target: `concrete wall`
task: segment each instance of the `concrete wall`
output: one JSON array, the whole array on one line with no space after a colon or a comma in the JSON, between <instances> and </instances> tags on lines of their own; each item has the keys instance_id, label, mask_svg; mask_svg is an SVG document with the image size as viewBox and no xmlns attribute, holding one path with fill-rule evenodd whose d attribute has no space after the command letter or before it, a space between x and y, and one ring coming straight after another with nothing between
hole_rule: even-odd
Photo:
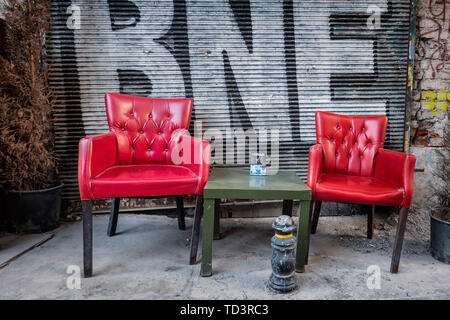
<instances>
[{"instance_id":1,"label":"concrete wall","mask_svg":"<svg viewBox=\"0 0 450 320\"><path fill-rule=\"evenodd\" d=\"M443 181L436 177L436 172L441 169L440 165L442 161L438 151L444 151L448 158L448 145L445 145L443 139L445 126L449 126L450 84L450 1L418 0L417 12L416 47L413 90L411 144L411 153L416 154L417 160L415 178L415 185L412 208L413 218L427 220L429 209L438 205L436 193L440 188L448 188L448 181Z\"/></svg>"}]
</instances>

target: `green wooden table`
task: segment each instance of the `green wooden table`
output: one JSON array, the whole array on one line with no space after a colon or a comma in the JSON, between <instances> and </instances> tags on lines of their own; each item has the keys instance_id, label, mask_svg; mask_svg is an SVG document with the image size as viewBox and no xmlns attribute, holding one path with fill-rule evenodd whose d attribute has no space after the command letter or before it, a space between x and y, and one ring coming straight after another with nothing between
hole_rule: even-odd
<instances>
[{"instance_id":1,"label":"green wooden table","mask_svg":"<svg viewBox=\"0 0 450 320\"><path fill-rule=\"evenodd\" d=\"M220 229L218 204L221 198L231 199L278 200L283 199L283 214L291 215L292 211L292 200L300 200L299 214L299 222L297 228L296 272L304 272L307 263L309 242L310 214L310 209L311 191L293 171L279 171L277 175L259 176L249 176L249 170L225 168L213 168L208 181L204 189L202 241L202 253L201 276L212 276L212 250L213 238L218 240Z\"/></svg>"}]
</instances>

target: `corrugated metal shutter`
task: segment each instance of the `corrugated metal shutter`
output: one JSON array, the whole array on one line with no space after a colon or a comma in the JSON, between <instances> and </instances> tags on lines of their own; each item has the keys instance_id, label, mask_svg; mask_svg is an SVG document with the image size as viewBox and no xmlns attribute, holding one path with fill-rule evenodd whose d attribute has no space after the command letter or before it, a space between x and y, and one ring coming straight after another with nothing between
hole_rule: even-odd
<instances>
[{"instance_id":1,"label":"corrugated metal shutter","mask_svg":"<svg viewBox=\"0 0 450 320\"><path fill-rule=\"evenodd\" d=\"M280 167L295 170L304 178L306 174L309 147L315 143L314 112L318 109L347 114L387 114L389 121L386 147L401 150L403 146L410 6L409 1L291 0L162 0L156 1L92 0L53 1L52 5L54 28L49 38L48 47L54 68L51 77L51 84L57 96L57 106L55 114L58 153L61 159L61 175L66 184L64 197L77 200L77 142L83 136L107 132L107 127L103 98L105 92L110 91L157 97L190 97L194 99L195 112L192 119L201 120L203 130L218 129L225 135L226 128L245 129L280 128Z\"/></svg>"}]
</instances>

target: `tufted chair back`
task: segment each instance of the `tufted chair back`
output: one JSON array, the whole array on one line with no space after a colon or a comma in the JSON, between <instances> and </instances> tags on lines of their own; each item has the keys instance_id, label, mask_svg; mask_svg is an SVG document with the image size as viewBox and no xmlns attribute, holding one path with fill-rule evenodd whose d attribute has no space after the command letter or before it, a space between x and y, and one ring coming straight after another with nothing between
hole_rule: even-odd
<instances>
[{"instance_id":1,"label":"tufted chair back","mask_svg":"<svg viewBox=\"0 0 450 320\"><path fill-rule=\"evenodd\" d=\"M387 125L387 116L348 116L319 111L316 114L316 131L317 143L322 145L324 154L323 165L323 172L360 176L374 176L375 160L378 149L383 147Z\"/></svg>"},{"instance_id":2,"label":"tufted chair back","mask_svg":"<svg viewBox=\"0 0 450 320\"><path fill-rule=\"evenodd\" d=\"M122 165L141 164L171 164L172 162L168 151L168 147L173 131L179 129L188 129L190 121L191 113L193 104L191 99L170 99L154 98L131 96L123 94L113 93L106 93L105 98L105 103L109 129L116 135L118 146L118 163Z\"/></svg>"}]
</instances>

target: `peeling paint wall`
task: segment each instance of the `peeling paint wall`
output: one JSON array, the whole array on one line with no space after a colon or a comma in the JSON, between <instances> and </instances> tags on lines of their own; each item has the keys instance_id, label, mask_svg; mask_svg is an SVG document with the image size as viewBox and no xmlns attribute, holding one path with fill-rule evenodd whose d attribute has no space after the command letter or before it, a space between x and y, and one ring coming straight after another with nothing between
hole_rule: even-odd
<instances>
[{"instance_id":1,"label":"peeling paint wall","mask_svg":"<svg viewBox=\"0 0 450 320\"><path fill-rule=\"evenodd\" d=\"M436 177L437 170L441 170L440 165L442 161L438 152L444 148L448 158L448 147L443 140L445 127L449 125L450 87L450 0L419 0L417 7L416 51L415 59L413 100L411 114L411 153L415 154L417 158L415 178L415 186L412 209L420 214L424 220L428 220L428 213L430 209L438 205L436 190L449 187L448 181L442 181Z\"/></svg>"}]
</instances>

